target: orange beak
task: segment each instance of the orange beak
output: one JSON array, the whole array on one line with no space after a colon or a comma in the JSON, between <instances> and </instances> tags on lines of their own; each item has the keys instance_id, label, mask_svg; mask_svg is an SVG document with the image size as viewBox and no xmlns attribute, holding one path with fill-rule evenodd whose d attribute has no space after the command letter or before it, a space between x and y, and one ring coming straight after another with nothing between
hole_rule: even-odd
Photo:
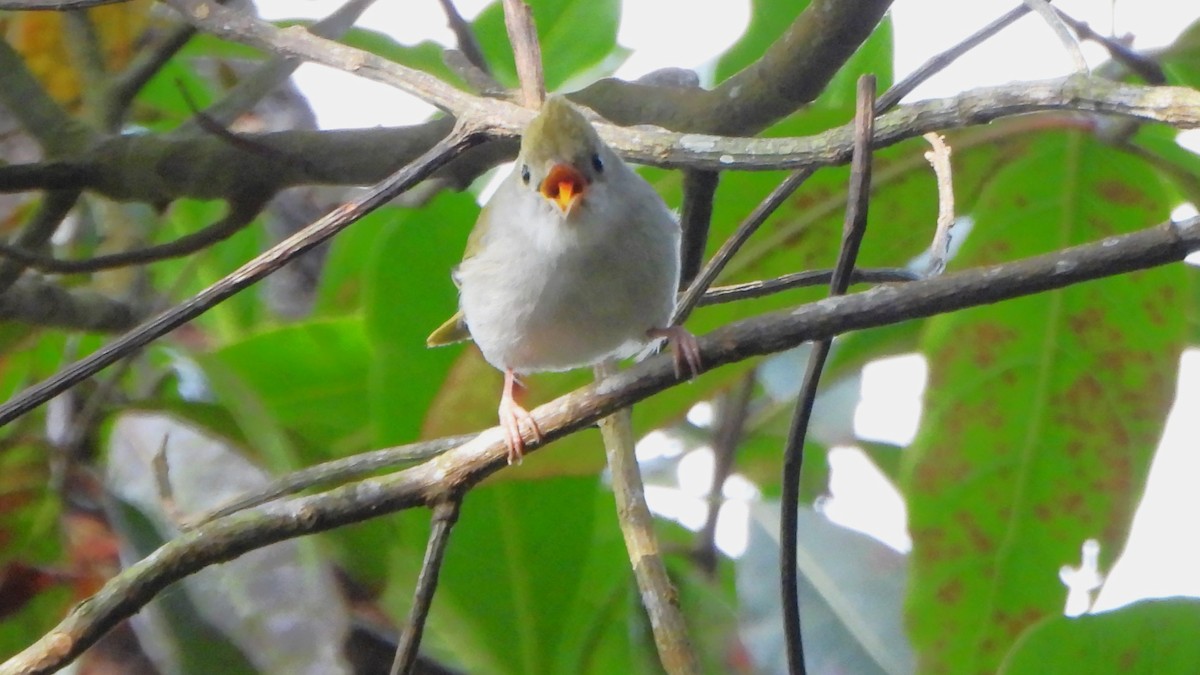
<instances>
[{"instance_id":1,"label":"orange beak","mask_svg":"<svg viewBox=\"0 0 1200 675\"><path fill-rule=\"evenodd\" d=\"M569 164L560 164L555 165L540 186L540 190L544 197L556 203L563 212L567 212L572 203L586 190L587 185L584 177L579 171Z\"/></svg>"}]
</instances>

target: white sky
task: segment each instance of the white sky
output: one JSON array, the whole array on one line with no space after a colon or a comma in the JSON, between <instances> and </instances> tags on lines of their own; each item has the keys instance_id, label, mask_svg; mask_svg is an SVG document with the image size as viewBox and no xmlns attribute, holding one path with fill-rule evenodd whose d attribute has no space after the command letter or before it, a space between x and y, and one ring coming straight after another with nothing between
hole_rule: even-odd
<instances>
[{"instance_id":1,"label":"white sky","mask_svg":"<svg viewBox=\"0 0 1200 675\"><path fill-rule=\"evenodd\" d=\"M1200 594L1200 540L1192 531L1184 535L1176 525L1199 511L1200 433L1191 418L1200 407L1200 352L1190 352L1183 357L1179 395L1124 557L1113 571L1096 608L1110 608L1139 598L1176 594ZM749 20L749 0L728 0L705 4L701 13L695 0L640 0L626 2L618 41L634 52L616 75L631 78L663 66L689 67L704 73L712 58L737 40ZM946 96L975 87L1020 80L1051 78L1071 73L1072 62L1051 30L1038 18L1029 15L927 82L910 99ZM407 124L426 118L432 108L392 89L320 66L304 65L295 76L300 87L307 92L323 128ZM1018 0L898 0L894 6L897 78L1018 4ZM847 448L833 454L835 497L823 509L833 519L872 533L898 548L907 548L901 499L856 450ZM1136 36L1134 47L1143 49L1167 45L1199 14L1194 3L1177 0L1059 0L1054 4L1099 32ZM858 428L871 436L907 443L914 431L924 377L924 364L912 357L878 364L867 375ZM432 38L450 45L453 40L436 0L411 0L407 2L377 2L359 24L390 34L405 44ZM341 4L340 0L257 0L264 19L324 16ZM457 0L460 13L471 19L487 4L487 0ZM1093 65L1105 58L1101 48L1088 44L1083 51ZM693 522L696 514L672 508L672 517ZM730 545L736 549L739 527L725 527ZM702 474L712 462L701 457L693 463ZM663 26L670 26L670 40L663 39Z\"/></svg>"}]
</instances>

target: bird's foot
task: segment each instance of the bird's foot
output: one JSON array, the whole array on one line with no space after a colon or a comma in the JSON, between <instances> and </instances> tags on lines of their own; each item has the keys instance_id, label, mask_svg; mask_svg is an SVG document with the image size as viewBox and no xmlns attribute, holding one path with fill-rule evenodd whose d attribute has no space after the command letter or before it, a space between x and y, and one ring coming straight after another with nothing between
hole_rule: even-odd
<instances>
[{"instance_id":1,"label":"bird's foot","mask_svg":"<svg viewBox=\"0 0 1200 675\"><path fill-rule=\"evenodd\" d=\"M508 451L507 460L509 465L521 463L524 454L525 442L521 428L523 423L530 429L532 437L540 444L543 438L542 433L536 421L530 413L515 400L514 391L516 380L512 371L506 371L505 384L498 411L500 425L504 432Z\"/></svg>"},{"instance_id":2,"label":"bird's foot","mask_svg":"<svg viewBox=\"0 0 1200 675\"><path fill-rule=\"evenodd\" d=\"M657 328L648 331L648 335L652 338L666 338L671 346L673 355L675 375L680 378L689 379L698 375L702 369L702 363L701 354L698 342L695 336L682 326L675 325L670 327L661 329Z\"/></svg>"}]
</instances>

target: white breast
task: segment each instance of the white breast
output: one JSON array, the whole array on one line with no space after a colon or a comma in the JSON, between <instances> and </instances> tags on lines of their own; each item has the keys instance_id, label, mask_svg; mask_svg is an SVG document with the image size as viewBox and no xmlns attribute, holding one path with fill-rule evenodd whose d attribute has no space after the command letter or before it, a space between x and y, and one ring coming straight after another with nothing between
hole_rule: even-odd
<instances>
[{"instance_id":1,"label":"white breast","mask_svg":"<svg viewBox=\"0 0 1200 675\"><path fill-rule=\"evenodd\" d=\"M498 368L526 372L569 369L593 364L610 356L628 357L647 342L647 330L665 327L674 307L679 274L679 226L655 192L643 180L634 180L634 195L615 199L605 193L606 184L597 182L574 208L570 219L563 219L554 206L510 176L497 193L490 208L495 213L514 214L501 222L493 219L477 253L462 263L457 275L461 293L460 304L473 337L488 361ZM598 202L614 204L601 218L592 207ZM627 206L631 203L650 204L637 213ZM632 172L622 164L611 168Z\"/></svg>"}]
</instances>

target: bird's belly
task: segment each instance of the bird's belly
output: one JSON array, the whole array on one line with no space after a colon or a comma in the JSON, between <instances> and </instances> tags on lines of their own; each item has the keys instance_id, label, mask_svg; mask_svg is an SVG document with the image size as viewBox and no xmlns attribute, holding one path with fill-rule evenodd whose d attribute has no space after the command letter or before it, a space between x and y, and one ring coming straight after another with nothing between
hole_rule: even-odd
<instances>
[{"instance_id":1,"label":"bird's belly","mask_svg":"<svg viewBox=\"0 0 1200 675\"><path fill-rule=\"evenodd\" d=\"M635 255L633 259L614 261L601 258L542 261L531 265L489 264L485 259L460 269L461 305L473 338L489 362L498 368L526 372L565 370L592 364L611 356L628 357L648 341L647 330L666 325L674 305L676 271L654 267L657 260L647 260Z\"/></svg>"}]
</instances>

